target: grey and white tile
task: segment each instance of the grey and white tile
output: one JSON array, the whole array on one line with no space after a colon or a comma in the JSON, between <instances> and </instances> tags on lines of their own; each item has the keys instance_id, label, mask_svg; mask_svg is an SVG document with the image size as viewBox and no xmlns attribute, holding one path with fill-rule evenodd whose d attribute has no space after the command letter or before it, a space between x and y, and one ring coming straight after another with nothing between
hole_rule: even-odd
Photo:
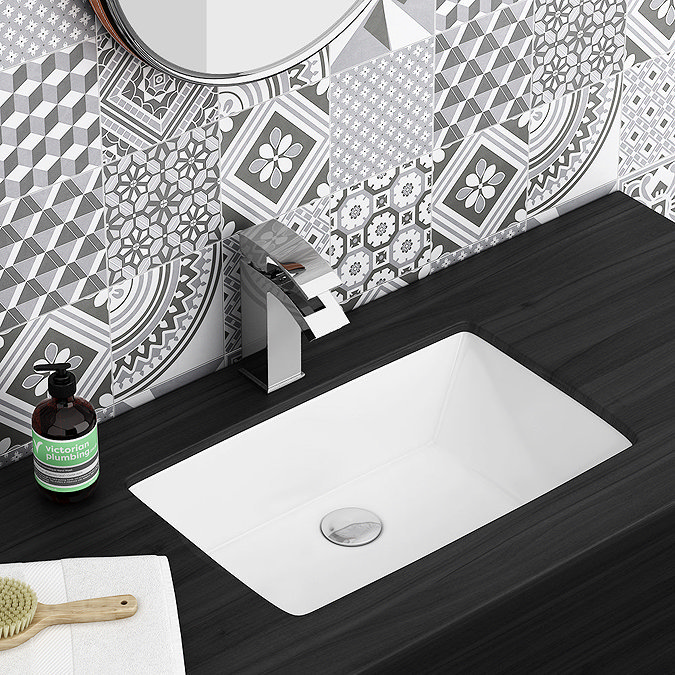
<instances>
[{"instance_id":1,"label":"grey and white tile","mask_svg":"<svg viewBox=\"0 0 675 675\"><path fill-rule=\"evenodd\" d=\"M224 352L228 361L239 356L241 352L241 293L240 264L241 258L238 235L224 238L222 245L224 277L223 291L224 303Z\"/></svg>"},{"instance_id":2,"label":"grey and white tile","mask_svg":"<svg viewBox=\"0 0 675 675\"><path fill-rule=\"evenodd\" d=\"M661 165L633 175L629 178L620 181L620 189L628 195L669 219L675 222L675 160L671 160Z\"/></svg>"},{"instance_id":3,"label":"grey and white tile","mask_svg":"<svg viewBox=\"0 0 675 675\"><path fill-rule=\"evenodd\" d=\"M431 209L432 165L431 156L427 155L415 161L377 175L368 180L332 195L332 208L331 261L342 282L341 288L335 291L342 303L352 298L383 284L397 284L396 279L429 262L431 239Z\"/></svg>"},{"instance_id":4,"label":"grey and white tile","mask_svg":"<svg viewBox=\"0 0 675 675\"><path fill-rule=\"evenodd\" d=\"M0 331L8 330L40 315L96 293L107 286L106 246L103 215L103 195L101 171L97 169L0 206Z\"/></svg>"},{"instance_id":5,"label":"grey and white tile","mask_svg":"<svg viewBox=\"0 0 675 675\"><path fill-rule=\"evenodd\" d=\"M219 206L219 174L218 170L219 148L217 122L208 127L195 129L187 132L177 139L163 143L148 150L133 153L112 164L104 165L104 177L110 283L115 284L135 276L187 254L203 249L221 239L221 214Z\"/></svg>"},{"instance_id":6,"label":"grey and white tile","mask_svg":"<svg viewBox=\"0 0 675 675\"><path fill-rule=\"evenodd\" d=\"M519 2L519 0L436 0L436 27L438 31L444 31L454 26L458 23L465 23L474 19L479 16L491 13L505 6Z\"/></svg>"},{"instance_id":7,"label":"grey and white tile","mask_svg":"<svg viewBox=\"0 0 675 675\"><path fill-rule=\"evenodd\" d=\"M26 454L23 447L30 442L31 418L35 406L44 399L47 392L47 373L34 373L33 365L69 361L78 382L78 394L90 401L97 410L105 410L112 406L110 333L106 303L98 295L58 309L0 335L0 446L12 459L13 453Z\"/></svg>"},{"instance_id":8,"label":"grey and white tile","mask_svg":"<svg viewBox=\"0 0 675 675\"><path fill-rule=\"evenodd\" d=\"M222 285L223 271L220 243L208 247L111 287L108 296L112 342L113 384L116 415L216 370L223 362L224 354Z\"/></svg>"},{"instance_id":9,"label":"grey and white tile","mask_svg":"<svg viewBox=\"0 0 675 675\"><path fill-rule=\"evenodd\" d=\"M595 0L591 2L580 2L576 0L535 0L534 29L534 55L532 87L533 105L539 105L594 83L609 79L623 69L625 54L625 23L626 5L625 0Z\"/></svg>"},{"instance_id":10,"label":"grey and white tile","mask_svg":"<svg viewBox=\"0 0 675 675\"><path fill-rule=\"evenodd\" d=\"M444 254L468 247L526 220L525 206L528 172L528 131L526 121L517 119L481 131L451 145L434 151L434 178L432 238L434 248L441 247Z\"/></svg>"},{"instance_id":11,"label":"grey and white tile","mask_svg":"<svg viewBox=\"0 0 675 675\"><path fill-rule=\"evenodd\" d=\"M328 261L330 261L329 249L331 232L330 197L323 197L315 200L299 208L278 217L280 222L299 234L321 255Z\"/></svg>"},{"instance_id":12,"label":"grey and white tile","mask_svg":"<svg viewBox=\"0 0 675 675\"><path fill-rule=\"evenodd\" d=\"M329 122L327 89L328 80L324 78L320 83L289 92L253 108L221 119L221 197L224 223L233 223L236 230L276 217L328 194Z\"/></svg>"},{"instance_id":13,"label":"grey and white tile","mask_svg":"<svg viewBox=\"0 0 675 675\"><path fill-rule=\"evenodd\" d=\"M87 0L7 0L0 0L0 69L8 68L78 43L86 39L96 39L97 22L93 11Z\"/></svg>"},{"instance_id":14,"label":"grey and white tile","mask_svg":"<svg viewBox=\"0 0 675 675\"><path fill-rule=\"evenodd\" d=\"M675 156L675 52L667 56L657 57L628 69L624 73L621 138L620 145L619 176L625 177Z\"/></svg>"},{"instance_id":15,"label":"grey and white tile","mask_svg":"<svg viewBox=\"0 0 675 675\"><path fill-rule=\"evenodd\" d=\"M491 248L520 234L533 228L537 224L530 221L525 221L516 223L489 236L464 247L445 254L440 255L439 246L434 249L435 257L432 256L429 273L433 273L451 266L485 250Z\"/></svg>"},{"instance_id":16,"label":"grey and white tile","mask_svg":"<svg viewBox=\"0 0 675 675\"><path fill-rule=\"evenodd\" d=\"M260 104L271 99L297 89L313 84L317 84L331 72L328 61L328 49L324 48L304 61L279 74L248 83L219 88L220 111L222 115L227 117Z\"/></svg>"},{"instance_id":17,"label":"grey and white tile","mask_svg":"<svg viewBox=\"0 0 675 675\"><path fill-rule=\"evenodd\" d=\"M163 141L172 139L195 127L203 127L216 120L218 115L218 97L216 88L192 83L174 78L146 64L118 45L108 33L103 31L97 39L103 157L105 162L110 162L138 150L144 150Z\"/></svg>"},{"instance_id":18,"label":"grey and white tile","mask_svg":"<svg viewBox=\"0 0 675 675\"><path fill-rule=\"evenodd\" d=\"M96 72L96 44L90 40L0 72L0 109L2 113L2 125L0 135L0 203L24 196L36 189L49 186L64 178L74 176L101 165L98 87Z\"/></svg>"},{"instance_id":19,"label":"grey and white tile","mask_svg":"<svg viewBox=\"0 0 675 675\"><path fill-rule=\"evenodd\" d=\"M528 216L538 223L545 222L574 207L613 191L617 182L620 127L621 79L620 74L605 82L585 88L533 109L528 116L530 153L529 160Z\"/></svg>"},{"instance_id":20,"label":"grey and white tile","mask_svg":"<svg viewBox=\"0 0 675 675\"><path fill-rule=\"evenodd\" d=\"M626 33L627 65L631 66L657 56L665 55L675 48L675 2L671 0L627 0L626 14Z\"/></svg>"},{"instance_id":21,"label":"grey and white tile","mask_svg":"<svg viewBox=\"0 0 675 675\"><path fill-rule=\"evenodd\" d=\"M433 0L375 0L358 18L330 43L329 50L331 72L335 73L369 61L425 39L434 34L434 11Z\"/></svg>"},{"instance_id":22,"label":"grey and white tile","mask_svg":"<svg viewBox=\"0 0 675 675\"><path fill-rule=\"evenodd\" d=\"M434 271L434 264L437 258L442 252L440 246L435 250L431 250L429 254L429 260L425 264L389 281L385 281L372 288L368 289L357 295L351 295L348 300L344 301L344 297L342 293L338 291L335 295L336 299L342 302L342 309L347 313L401 289L426 277Z\"/></svg>"},{"instance_id":23,"label":"grey and white tile","mask_svg":"<svg viewBox=\"0 0 675 675\"><path fill-rule=\"evenodd\" d=\"M413 160L431 151L432 142L433 88L433 39L429 39L331 77L330 93L331 103L331 145L330 178L331 190L346 188L379 173Z\"/></svg>"},{"instance_id":24,"label":"grey and white tile","mask_svg":"<svg viewBox=\"0 0 675 675\"><path fill-rule=\"evenodd\" d=\"M475 132L517 116L530 108L530 89L532 66L532 0L525 0L512 5L506 5L488 14L466 22L458 21L452 28L436 36L436 60L434 126L434 146L440 147L461 139Z\"/></svg>"}]
</instances>

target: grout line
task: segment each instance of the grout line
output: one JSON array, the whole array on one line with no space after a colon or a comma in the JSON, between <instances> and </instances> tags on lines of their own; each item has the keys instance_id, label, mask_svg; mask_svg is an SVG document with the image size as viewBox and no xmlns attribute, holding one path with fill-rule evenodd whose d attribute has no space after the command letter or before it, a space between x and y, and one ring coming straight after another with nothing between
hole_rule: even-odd
<instances>
[{"instance_id":1,"label":"grout line","mask_svg":"<svg viewBox=\"0 0 675 675\"><path fill-rule=\"evenodd\" d=\"M3 66L0 67L0 74L19 67L29 63L33 63L47 57L76 47L86 42L92 42L96 45L97 37L97 32L92 36L86 36L83 38L72 43L42 54L34 56L29 59L23 60L8 66L7 67Z\"/></svg>"},{"instance_id":2,"label":"grout line","mask_svg":"<svg viewBox=\"0 0 675 675\"><path fill-rule=\"evenodd\" d=\"M645 167L629 173L624 176L616 178L619 186L618 190L622 190L623 186L622 184L635 179L646 173L664 166L669 163L675 162L675 154L659 160L646 166Z\"/></svg>"}]
</instances>

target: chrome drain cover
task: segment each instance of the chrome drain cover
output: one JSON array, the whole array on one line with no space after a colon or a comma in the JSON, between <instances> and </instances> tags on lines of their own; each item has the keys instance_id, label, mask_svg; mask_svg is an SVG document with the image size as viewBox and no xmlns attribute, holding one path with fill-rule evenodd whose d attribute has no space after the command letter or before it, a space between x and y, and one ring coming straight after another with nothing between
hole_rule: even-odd
<instances>
[{"instance_id":1,"label":"chrome drain cover","mask_svg":"<svg viewBox=\"0 0 675 675\"><path fill-rule=\"evenodd\" d=\"M366 509L352 507L339 509L331 512L323 518L320 525L322 534L332 543L342 546L351 547L363 546L375 540L382 533L382 522L376 514Z\"/></svg>"}]
</instances>

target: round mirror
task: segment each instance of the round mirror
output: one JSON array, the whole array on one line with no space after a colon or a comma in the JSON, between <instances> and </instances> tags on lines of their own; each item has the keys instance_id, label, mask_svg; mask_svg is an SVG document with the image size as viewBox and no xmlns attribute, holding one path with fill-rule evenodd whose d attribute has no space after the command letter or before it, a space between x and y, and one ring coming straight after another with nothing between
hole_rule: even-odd
<instances>
[{"instance_id":1,"label":"round mirror","mask_svg":"<svg viewBox=\"0 0 675 675\"><path fill-rule=\"evenodd\" d=\"M217 85L245 83L276 74L301 62L325 46L342 31L370 4L371 0L228 0L161 0L92 0L92 5L109 32L128 49L151 65L178 77L194 82Z\"/></svg>"}]
</instances>

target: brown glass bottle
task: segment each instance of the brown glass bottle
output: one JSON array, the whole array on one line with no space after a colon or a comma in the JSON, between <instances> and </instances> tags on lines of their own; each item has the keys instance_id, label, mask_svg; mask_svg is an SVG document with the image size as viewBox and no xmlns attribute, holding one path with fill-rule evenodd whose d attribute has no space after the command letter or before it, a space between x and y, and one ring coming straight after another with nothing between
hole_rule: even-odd
<instances>
[{"instance_id":1,"label":"brown glass bottle","mask_svg":"<svg viewBox=\"0 0 675 675\"><path fill-rule=\"evenodd\" d=\"M75 378L67 369L71 364L51 364L35 367L38 371L57 370L49 376L49 392L53 397L40 403L33 412L32 425L34 433L34 468L38 490L52 501L63 504L78 502L90 496L94 491L98 482L98 461L97 422L95 410L87 400L75 396ZM87 449L81 451L70 447L80 438ZM55 458L59 460L75 459L74 461L52 462ZM88 485L77 489L84 481ZM56 441L50 447L49 441ZM45 481L46 486L41 484L40 480ZM47 456L46 452L54 453Z\"/></svg>"}]
</instances>

